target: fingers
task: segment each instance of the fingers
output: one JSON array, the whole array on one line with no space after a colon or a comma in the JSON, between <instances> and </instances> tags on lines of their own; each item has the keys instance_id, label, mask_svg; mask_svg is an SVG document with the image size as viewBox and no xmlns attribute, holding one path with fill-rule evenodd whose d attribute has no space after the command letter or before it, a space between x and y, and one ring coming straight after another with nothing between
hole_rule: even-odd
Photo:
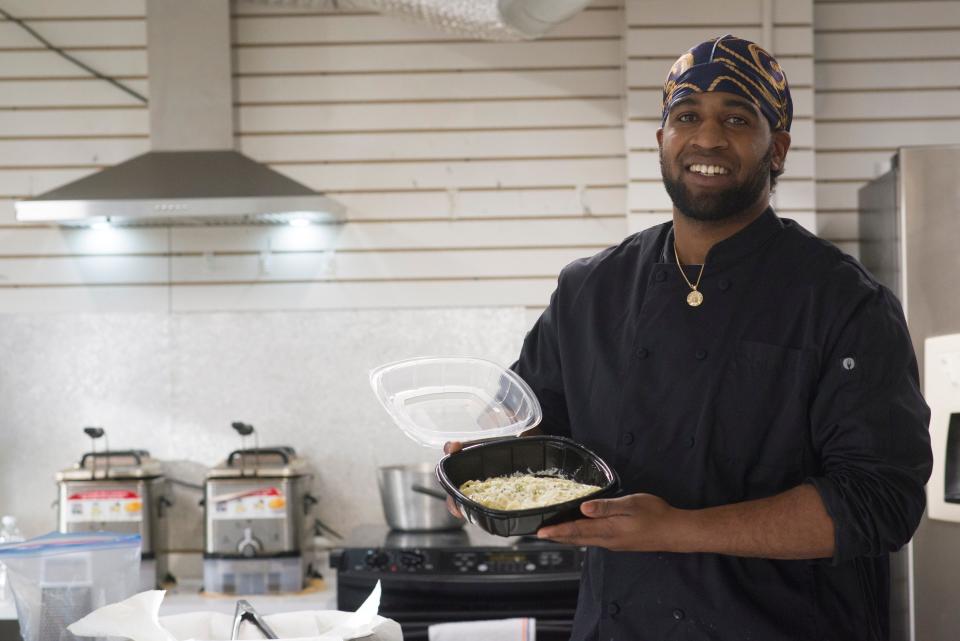
<instances>
[{"instance_id":1,"label":"fingers","mask_svg":"<svg viewBox=\"0 0 960 641\"><path fill-rule=\"evenodd\" d=\"M628 515L632 513L631 506L634 500L629 496L610 499L598 499L584 502L581 506L581 512L586 516L592 518L597 518L622 515Z\"/></svg>"},{"instance_id":2,"label":"fingers","mask_svg":"<svg viewBox=\"0 0 960 641\"><path fill-rule=\"evenodd\" d=\"M599 517L604 516L609 508L603 500L586 501L580 506L581 513L588 517L596 518Z\"/></svg>"},{"instance_id":3,"label":"fingers","mask_svg":"<svg viewBox=\"0 0 960 641\"><path fill-rule=\"evenodd\" d=\"M456 441L449 441L444 444L443 448L444 454L451 454L461 450L463 446L462 442Z\"/></svg>"},{"instance_id":4,"label":"fingers","mask_svg":"<svg viewBox=\"0 0 960 641\"><path fill-rule=\"evenodd\" d=\"M541 539L563 540L582 537L582 532L579 526L579 520L570 522L553 526L549 526L541 528L537 531L537 537Z\"/></svg>"},{"instance_id":5,"label":"fingers","mask_svg":"<svg viewBox=\"0 0 960 641\"><path fill-rule=\"evenodd\" d=\"M456 441L447 441L443 447L443 452L446 454L451 454L460 451L463 446L462 442ZM449 495L446 499L446 505L449 512L455 517L460 519L464 519L456 503Z\"/></svg>"},{"instance_id":6,"label":"fingers","mask_svg":"<svg viewBox=\"0 0 960 641\"><path fill-rule=\"evenodd\" d=\"M661 498L647 494L635 494L613 499L598 499L584 502L581 506L581 512L587 517L543 528L537 532L537 537L570 544L601 547L612 550L650 551L668 549L672 542L665 538L671 530L670 519L674 509Z\"/></svg>"},{"instance_id":7,"label":"fingers","mask_svg":"<svg viewBox=\"0 0 960 641\"><path fill-rule=\"evenodd\" d=\"M449 512L455 517L461 519L465 518L460 511L456 503L449 495L446 499L446 506Z\"/></svg>"},{"instance_id":8,"label":"fingers","mask_svg":"<svg viewBox=\"0 0 960 641\"><path fill-rule=\"evenodd\" d=\"M542 528L537 533L537 537L541 539L549 539L557 542L600 547L611 547L616 533L612 523L608 520L579 519L574 521Z\"/></svg>"}]
</instances>

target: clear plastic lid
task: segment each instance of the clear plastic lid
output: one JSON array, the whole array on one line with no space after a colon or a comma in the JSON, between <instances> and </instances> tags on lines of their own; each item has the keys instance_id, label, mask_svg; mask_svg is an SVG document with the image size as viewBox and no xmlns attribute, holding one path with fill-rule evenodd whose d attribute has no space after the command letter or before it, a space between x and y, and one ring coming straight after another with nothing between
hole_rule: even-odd
<instances>
[{"instance_id":1,"label":"clear plastic lid","mask_svg":"<svg viewBox=\"0 0 960 641\"><path fill-rule=\"evenodd\" d=\"M378 399L394 421L410 438L425 446L439 448L447 441L468 441L519 434L539 424L542 418L541 407L530 387L514 372L488 360L468 357L420 357L383 365L370 372L370 383Z\"/></svg>"}]
</instances>

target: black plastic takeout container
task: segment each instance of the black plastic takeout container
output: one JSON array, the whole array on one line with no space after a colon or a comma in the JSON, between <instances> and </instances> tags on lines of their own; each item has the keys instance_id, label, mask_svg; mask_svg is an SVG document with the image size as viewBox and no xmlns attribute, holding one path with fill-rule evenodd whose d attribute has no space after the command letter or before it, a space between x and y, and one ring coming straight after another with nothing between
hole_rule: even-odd
<instances>
[{"instance_id":1,"label":"black plastic takeout container","mask_svg":"<svg viewBox=\"0 0 960 641\"><path fill-rule=\"evenodd\" d=\"M441 459L437 466L437 476L442 486L454 500L467 520L490 533L504 537L533 534L541 527L581 518L580 505L585 501L614 495L619 490L619 479L615 471L595 453L571 439L553 436L532 436L523 438L511 437L469 446ZM579 499L544 507L521 510L499 510L486 507L468 498L458 490L461 485L470 480L480 480L517 473L533 473L558 470L560 476L578 482L600 486L600 490Z\"/></svg>"}]
</instances>

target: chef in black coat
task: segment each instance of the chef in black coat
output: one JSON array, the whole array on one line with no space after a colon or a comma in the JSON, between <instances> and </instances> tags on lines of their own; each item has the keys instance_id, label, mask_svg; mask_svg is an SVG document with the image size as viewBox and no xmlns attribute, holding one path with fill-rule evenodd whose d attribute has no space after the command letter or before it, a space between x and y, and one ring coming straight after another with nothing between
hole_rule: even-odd
<instances>
[{"instance_id":1,"label":"chef in black coat","mask_svg":"<svg viewBox=\"0 0 960 641\"><path fill-rule=\"evenodd\" d=\"M625 491L622 497L583 503L583 519L540 529L540 538L588 546L572 641L710 640L883 640L889 637L889 554L910 541L925 508L924 486L933 465L927 431L929 411L921 395L915 358L900 303L853 258L773 211L768 201L789 151L792 106L787 79L776 60L757 44L728 35L698 44L672 66L663 91L663 123L657 134L664 184L674 204L672 221L626 238L621 244L564 267L549 305L526 338L514 370L529 383L543 405L542 433L567 436L591 448L616 468Z\"/></svg>"}]
</instances>

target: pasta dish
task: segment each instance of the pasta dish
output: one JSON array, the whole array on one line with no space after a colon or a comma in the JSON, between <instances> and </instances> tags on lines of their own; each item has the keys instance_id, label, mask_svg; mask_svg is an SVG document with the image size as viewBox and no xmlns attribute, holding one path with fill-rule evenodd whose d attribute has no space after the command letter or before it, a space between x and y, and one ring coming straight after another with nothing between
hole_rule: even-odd
<instances>
[{"instance_id":1,"label":"pasta dish","mask_svg":"<svg viewBox=\"0 0 960 641\"><path fill-rule=\"evenodd\" d=\"M517 473L513 475L490 478L482 481L468 480L459 489L464 495L486 507L501 510L519 510L549 506L580 498L600 490L599 486L584 484L563 478L535 476L528 474Z\"/></svg>"}]
</instances>

